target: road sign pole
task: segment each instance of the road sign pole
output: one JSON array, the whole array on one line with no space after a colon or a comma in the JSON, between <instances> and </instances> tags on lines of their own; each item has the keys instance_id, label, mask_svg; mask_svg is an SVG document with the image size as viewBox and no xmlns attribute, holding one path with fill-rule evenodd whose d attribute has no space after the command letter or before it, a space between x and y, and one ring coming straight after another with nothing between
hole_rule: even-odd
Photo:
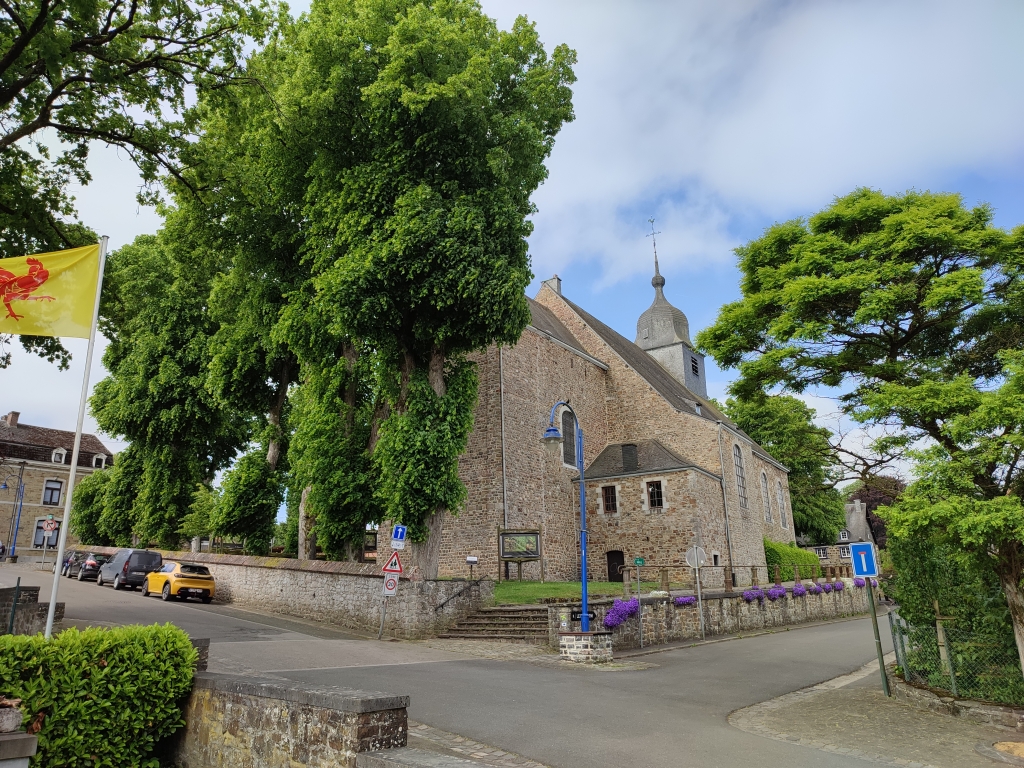
<instances>
[{"instance_id":1,"label":"road sign pole","mask_svg":"<svg viewBox=\"0 0 1024 768\"><path fill-rule=\"evenodd\" d=\"M638 608L639 630L639 636L640 648L643 649L643 636L642 613L642 603L641 580L640 573L641 569L639 565L636 567L637 573L637 579L638 585L637 592Z\"/></svg>"},{"instance_id":2,"label":"road sign pole","mask_svg":"<svg viewBox=\"0 0 1024 768\"><path fill-rule=\"evenodd\" d=\"M887 697L891 697L891 694L885 668L882 646L880 638L875 605L872 582L869 576L865 585L867 590L877 655L882 683L882 688L884 693Z\"/></svg>"},{"instance_id":3,"label":"road sign pole","mask_svg":"<svg viewBox=\"0 0 1024 768\"><path fill-rule=\"evenodd\" d=\"M700 627L702 640L706 639L705 636L705 629L702 605L701 582L700 580L699 561L698 559L698 567L695 568L697 592L698 608L700 619Z\"/></svg>"},{"instance_id":4,"label":"road sign pole","mask_svg":"<svg viewBox=\"0 0 1024 768\"><path fill-rule=\"evenodd\" d=\"M379 630L377 639L381 641L383 633L385 624L386 610L388 602L388 597L384 596L382 599L382 609L381 622Z\"/></svg>"}]
</instances>

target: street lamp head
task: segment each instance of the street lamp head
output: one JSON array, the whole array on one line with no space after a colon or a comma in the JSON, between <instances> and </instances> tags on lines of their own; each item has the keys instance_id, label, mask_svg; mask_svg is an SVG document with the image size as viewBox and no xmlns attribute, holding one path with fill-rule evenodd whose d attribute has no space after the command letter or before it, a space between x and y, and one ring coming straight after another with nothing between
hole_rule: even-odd
<instances>
[{"instance_id":1,"label":"street lamp head","mask_svg":"<svg viewBox=\"0 0 1024 768\"><path fill-rule=\"evenodd\" d=\"M557 454L563 441L563 437L559 429L551 423L540 440L551 455Z\"/></svg>"}]
</instances>

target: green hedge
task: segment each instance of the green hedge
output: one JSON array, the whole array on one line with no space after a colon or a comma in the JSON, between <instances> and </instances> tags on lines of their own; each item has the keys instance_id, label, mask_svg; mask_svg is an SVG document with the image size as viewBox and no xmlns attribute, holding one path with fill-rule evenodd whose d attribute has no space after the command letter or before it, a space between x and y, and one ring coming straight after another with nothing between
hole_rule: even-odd
<instances>
[{"instance_id":1,"label":"green hedge","mask_svg":"<svg viewBox=\"0 0 1024 768\"><path fill-rule=\"evenodd\" d=\"M129 626L110 629L65 630L48 641L41 636L0 636L0 694L21 700L25 727L44 714L39 735L39 752L30 764L35 768L63 766L159 766L153 754L158 742L184 725L182 703L190 691L197 654L185 632L170 624L159 626Z\"/></svg>"},{"instance_id":2,"label":"green hedge","mask_svg":"<svg viewBox=\"0 0 1024 768\"><path fill-rule=\"evenodd\" d=\"M807 578L820 575L820 561L815 553L795 546L764 539L765 560L769 567L769 579L774 578L774 565L782 565L781 572L783 581L793 580L794 576L793 565L799 565L801 578Z\"/></svg>"}]
</instances>

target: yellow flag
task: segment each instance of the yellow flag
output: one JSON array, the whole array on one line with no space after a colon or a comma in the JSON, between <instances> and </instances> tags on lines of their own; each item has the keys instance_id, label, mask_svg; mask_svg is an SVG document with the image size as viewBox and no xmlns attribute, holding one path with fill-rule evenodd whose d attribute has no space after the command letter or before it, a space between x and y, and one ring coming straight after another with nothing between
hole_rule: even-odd
<instances>
[{"instance_id":1,"label":"yellow flag","mask_svg":"<svg viewBox=\"0 0 1024 768\"><path fill-rule=\"evenodd\" d=\"M99 261L100 245L95 245L31 256L0 259L0 333L61 337L89 338L93 319L96 288L99 277Z\"/></svg>"}]
</instances>

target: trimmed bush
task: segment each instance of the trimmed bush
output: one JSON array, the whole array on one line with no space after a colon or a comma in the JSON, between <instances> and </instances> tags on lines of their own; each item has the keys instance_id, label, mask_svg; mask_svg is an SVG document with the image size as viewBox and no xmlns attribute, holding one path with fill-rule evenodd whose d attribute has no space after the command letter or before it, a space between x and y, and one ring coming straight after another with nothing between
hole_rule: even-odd
<instances>
[{"instance_id":1,"label":"trimmed bush","mask_svg":"<svg viewBox=\"0 0 1024 768\"><path fill-rule=\"evenodd\" d=\"M794 576L793 564L800 566L800 578L807 578L820 575L820 568L819 559L815 553L795 546L764 539L765 557L769 572L769 579L774 579L774 565L781 565L781 580L786 581L793 580Z\"/></svg>"},{"instance_id":2,"label":"trimmed bush","mask_svg":"<svg viewBox=\"0 0 1024 768\"><path fill-rule=\"evenodd\" d=\"M152 755L159 741L184 726L182 703L190 691L197 654L185 632L171 624L147 626L129 626L110 629L65 630L48 641L41 636L0 636L0 695L22 699L23 726L40 722L38 755L32 760L33 768L64 766L142 766L154 768L160 764Z\"/></svg>"}]
</instances>

